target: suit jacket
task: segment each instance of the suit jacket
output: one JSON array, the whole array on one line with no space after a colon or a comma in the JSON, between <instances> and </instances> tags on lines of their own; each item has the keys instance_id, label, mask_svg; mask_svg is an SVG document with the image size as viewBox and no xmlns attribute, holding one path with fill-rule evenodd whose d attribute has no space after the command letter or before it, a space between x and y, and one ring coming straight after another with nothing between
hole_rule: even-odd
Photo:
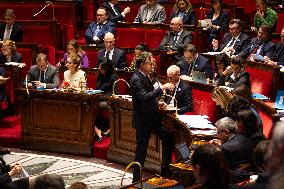
<instances>
[{"instance_id":1,"label":"suit jacket","mask_svg":"<svg viewBox=\"0 0 284 189\"><path fill-rule=\"evenodd\" d=\"M275 51L275 43L274 43L270 40L269 40L264 43L263 44L262 48L259 54L263 56L266 56L270 58L270 59L272 58ZM239 56L244 59L247 59L250 54L252 53L256 46L256 45L260 43L260 42L257 37L255 38L253 38L247 48L240 52L238 55Z\"/></svg>"},{"instance_id":2,"label":"suit jacket","mask_svg":"<svg viewBox=\"0 0 284 189\"><path fill-rule=\"evenodd\" d=\"M239 54L242 50L246 49L250 42L250 38L247 34L243 33L241 33L239 37L236 41L233 47L235 51L234 55L235 54ZM230 33L225 33L223 37L222 42L218 50L221 51L225 48L227 44L231 41L232 37Z\"/></svg>"},{"instance_id":3,"label":"suit jacket","mask_svg":"<svg viewBox=\"0 0 284 189\"><path fill-rule=\"evenodd\" d=\"M148 20L148 22L152 22L156 24L161 24L165 22L166 16L164 7L160 5L157 3L153 8L153 9L150 20ZM148 9L146 5L141 5L143 6L140 6L138 13L134 20L134 22L140 22L138 23L145 21L147 15L147 11Z\"/></svg>"},{"instance_id":4,"label":"suit jacket","mask_svg":"<svg viewBox=\"0 0 284 189\"><path fill-rule=\"evenodd\" d=\"M109 32L114 34L115 32L115 24L113 22L109 21L108 21L104 24L103 24L101 29L97 34L96 36L100 39L99 45L103 44L103 39L105 34ZM85 37L87 45L88 44L95 44L95 40L94 42L93 38L95 36L95 32L98 26L97 22L92 22L88 27L85 33Z\"/></svg>"},{"instance_id":5,"label":"suit jacket","mask_svg":"<svg viewBox=\"0 0 284 189\"><path fill-rule=\"evenodd\" d=\"M185 11L184 15L182 19L183 19L183 24L190 25L195 25L196 15L195 17L195 12L192 8L190 9L186 12ZM171 19L175 17L178 17L179 15L179 11L174 11L171 16Z\"/></svg>"},{"instance_id":6,"label":"suit jacket","mask_svg":"<svg viewBox=\"0 0 284 189\"><path fill-rule=\"evenodd\" d=\"M187 83L182 80L180 80L179 84L176 91L175 98L177 102L177 105L174 105L181 110L178 111L179 114L183 114L186 112L190 112L193 110L192 93L192 87ZM168 96L166 96L164 100L168 105L172 99ZM166 90L166 94L169 95L170 95L171 91L170 90Z\"/></svg>"},{"instance_id":7,"label":"suit jacket","mask_svg":"<svg viewBox=\"0 0 284 189\"><path fill-rule=\"evenodd\" d=\"M122 50L117 48L114 48L113 56L112 57L112 61L113 67L120 69L127 67L127 57L125 51ZM98 67L100 63L102 63L104 59L106 51L106 49L101 49L103 50L99 50L98 55L98 59L96 67Z\"/></svg>"},{"instance_id":8,"label":"suit jacket","mask_svg":"<svg viewBox=\"0 0 284 189\"><path fill-rule=\"evenodd\" d=\"M205 74L209 79L213 79L213 71L210 62L211 61L207 58L198 54L198 56L196 60L192 62L193 66L192 64L193 67L191 71L193 70L196 71L205 72ZM177 66L179 66L181 70L181 75L190 75L191 73L192 72L188 73L190 68L191 64L189 64L184 58L177 63Z\"/></svg>"},{"instance_id":9,"label":"suit jacket","mask_svg":"<svg viewBox=\"0 0 284 189\"><path fill-rule=\"evenodd\" d=\"M54 88L58 87L59 83L59 75L58 68L50 64L48 64L48 67L45 73L46 88ZM32 65L27 75L27 82L30 83L32 81L38 81L40 76L40 71L37 66L38 65ZM25 82L24 83L25 85Z\"/></svg>"},{"instance_id":10,"label":"suit jacket","mask_svg":"<svg viewBox=\"0 0 284 189\"><path fill-rule=\"evenodd\" d=\"M221 75L220 77L217 85L220 86L225 86L225 82L229 82L230 83L226 86L233 88L237 87L243 84L249 87L251 87L250 78L250 77L249 73L244 71L245 70L242 70L237 78L236 77L234 81L231 77L232 74L226 75L228 76Z\"/></svg>"},{"instance_id":11,"label":"suit jacket","mask_svg":"<svg viewBox=\"0 0 284 189\"><path fill-rule=\"evenodd\" d=\"M135 71L130 81L130 85L132 97L133 107L133 114L132 118L133 123L132 123L134 128L141 128L139 129L148 128L154 128L160 125L160 118L159 113L158 104L156 99L161 96L162 96L163 92L161 88L156 88L155 90L149 78L145 77L140 71Z\"/></svg>"},{"instance_id":12,"label":"suit jacket","mask_svg":"<svg viewBox=\"0 0 284 189\"><path fill-rule=\"evenodd\" d=\"M20 53L16 52L12 54L11 61L9 62L15 62L22 63L22 55ZM1 51L0 56L0 65L3 64L5 64L7 62L6 57Z\"/></svg>"},{"instance_id":13,"label":"suit jacket","mask_svg":"<svg viewBox=\"0 0 284 189\"><path fill-rule=\"evenodd\" d=\"M252 154L254 146L254 144L248 139L242 135L240 134L235 134L233 137L223 144L221 146L222 153L224 154L232 170L236 169L237 168L242 164L247 163L252 163Z\"/></svg>"},{"instance_id":14,"label":"suit jacket","mask_svg":"<svg viewBox=\"0 0 284 189\"><path fill-rule=\"evenodd\" d=\"M160 44L159 48L162 50L167 50L167 51L171 50L175 51L179 51L180 54L182 54L185 43L186 44L192 43L192 33L189 31L183 30L176 43L174 41L175 36L176 36L175 32L171 31L168 31Z\"/></svg>"},{"instance_id":15,"label":"suit jacket","mask_svg":"<svg viewBox=\"0 0 284 189\"><path fill-rule=\"evenodd\" d=\"M226 13L221 9L219 16L214 20L212 20L212 24L218 26L220 26L220 29L217 29L211 28L206 31L208 31L209 39L210 43L212 40L213 39L218 39L220 34L220 32L227 32L229 23L229 17L227 13ZM214 18L213 17L214 11L215 10L211 9L208 14L207 18L210 19Z\"/></svg>"},{"instance_id":16,"label":"suit jacket","mask_svg":"<svg viewBox=\"0 0 284 189\"><path fill-rule=\"evenodd\" d=\"M100 90L104 91L105 96L106 95L108 95L112 94L113 85L117 78L117 77L116 73L111 73L113 74L107 75L99 74L96 82L96 90Z\"/></svg>"},{"instance_id":17,"label":"suit jacket","mask_svg":"<svg viewBox=\"0 0 284 189\"><path fill-rule=\"evenodd\" d=\"M272 58L273 61L277 62L277 65L281 65L284 66L284 44L278 43L277 42L275 49L276 49L274 54Z\"/></svg>"},{"instance_id":18,"label":"suit jacket","mask_svg":"<svg viewBox=\"0 0 284 189\"><path fill-rule=\"evenodd\" d=\"M15 23L14 22L13 27L10 37L10 41L11 40L15 42L22 42L23 40L23 30L22 26L18 25L20 24ZM3 40L4 36L5 29L6 27L6 23L0 23L0 40Z\"/></svg>"},{"instance_id":19,"label":"suit jacket","mask_svg":"<svg viewBox=\"0 0 284 189\"><path fill-rule=\"evenodd\" d=\"M119 21L124 21L124 17L121 13L120 7L116 4L114 5L114 9L117 11L115 12L119 14L117 16L114 11L109 3L110 2L105 2L100 6L106 8L108 12L109 15L109 19L110 21L115 23Z\"/></svg>"}]
</instances>

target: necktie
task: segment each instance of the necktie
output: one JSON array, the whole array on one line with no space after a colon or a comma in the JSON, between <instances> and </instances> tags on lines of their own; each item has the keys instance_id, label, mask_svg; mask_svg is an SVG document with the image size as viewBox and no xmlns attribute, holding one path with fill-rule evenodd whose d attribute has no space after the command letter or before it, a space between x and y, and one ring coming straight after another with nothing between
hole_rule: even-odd
<instances>
[{"instance_id":1,"label":"necktie","mask_svg":"<svg viewBox=\"0 0 284 189\"><path fill-rule=\"evenodd\" d=\"M176 34L174 37L174 44L176 44L178 40L178 36L180 35Z\"/></svg>"},{"instance_id":2,"label":"necktie","mask_svg":"<svg viewBox=\"0 0 284 189\"><path fill-rule=\"evenodd\" d=\"M3 40L5 40L10 39L11 31L11 27L10 26L6 26L6 32L3 38Z\"/></svg>"},{"instance_id":3,"label":"necktie","mask_svg":"<svg viewBox=\"0 0 284 189\"><path fill-rule=\"evenodd\" d=\"M45 83L44 71L41 71L40 80L41 83Z\"/></svg>"},{"instance_id":4,"label":"necktie","mask_svg":"<svg viewBox=\"0 0 284 189\"><path fill-rule=\"evenodd\" d=\"M109 59L110 59L109 55L110 57L110 51L107 51L106 54L106 58Z\"/></svg>"},{"instance_id":5,"label":"necktie","mask_svg":"<svg viewBox=\"0 0 284 189\"><path fill-rule=\"evenodd\" d=\"M192 63L190 63L188 70L186 75L189 76L191 76L192 69L195 62L194 60Z\"/></svg>"},{"instance_id":6,"label":"necktie","mask_svg":"<svg viewBox=\"0 0 284 189\"><path fill-rule=\"evenodd\" d=\"M261 45L261 43L260 42L256 43L256 44L252 50L251 51L251 52L246 60L250 60L250 57L254 54L255 54L257 50L258 50Z\"/></svg>"},{"instance_id":7,"label":"necktie","mask_svg":"<svg viewBox=\"0 0 284 189\"><path fill-rule=\"evenodd\" d=\"M236 39L234 38L232 38L232 39L228 45L226 46L229 47L233 47L234 43Z\"/></svg>"}]
</instances>

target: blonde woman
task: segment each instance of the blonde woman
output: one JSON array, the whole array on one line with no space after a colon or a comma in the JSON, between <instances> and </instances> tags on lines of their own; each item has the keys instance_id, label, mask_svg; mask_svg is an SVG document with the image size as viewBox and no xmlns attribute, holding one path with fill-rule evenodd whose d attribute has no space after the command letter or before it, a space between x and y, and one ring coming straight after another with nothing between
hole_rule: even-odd
<instances>
[{"instance_id":1,"label":"blonde woman","mask_svg":"<svg viewBox=\"0 0 284 189\"><path fill-rule=\"evenodd\" d=\"M176 2L174 6L174 11L171 16L171 19L177 17L181 17L183 20L183 24L190 25L195 25L195 22L196 18L195 13L189 0L176 0Z\"/></svg>"},{"instance_id":2,"label":"blonde woman","mask_svg":"<svg viewBox=\"0 0 284 189\"><path fill-rule=\"evenodd\" d=\"M215 87L212 92L212 98L213 100L216 104L217 105L221 107L227 114L228 111L228 107L229 103L233 98L235 96L226 89L221 87Z\"/></svg>"},{"instance_id":3,"label":"blonde woman","mask_svg":"<svg viewBox=\"0 0 284 189\"><path fill-rule=\"evenodd\" d=\"M85 86L86 80L86 76L85 72L78 68L81 64L81 57L76 54L73 53L69 55L66 62L66 66L68 70L64 72L64 83L63 81L62 86L63 88L72 89L77 91L81 90L83 84L83 86Z\"/></svg>"}]
</instances>

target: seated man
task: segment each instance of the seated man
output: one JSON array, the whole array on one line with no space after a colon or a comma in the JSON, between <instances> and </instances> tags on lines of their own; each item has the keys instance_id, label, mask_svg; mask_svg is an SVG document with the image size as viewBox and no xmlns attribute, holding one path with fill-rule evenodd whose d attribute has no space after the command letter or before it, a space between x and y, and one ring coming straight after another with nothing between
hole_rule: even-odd
<instances>
[{"instance_id":1,"label":"seated man","mask_svg":"<svg viewBox=\"0 0 284 189\"><path fill-rule=\"evenodd\" d=\"M284 66L284 27L283 27L280 35L281 39L280 42L276 43L275 52L272 58L273 59L271 59L267 57L265 57L265 63L267 63L273 65L279 65L277 66L281 65Z\"/></svg>"},{"instance_id":2,"label":"seated man","mask_svg":"<svg viewBox=\"0 0 284 189\"><path fill-rule=\"evenodd\" d=\"M222 152L228 161L229 164L232 170L234 170L238 168L243 164L251 164L252 162L252 154L254 146L254 144L248 139L242 135L237 133L236 130L236 125L234 120L228 117L224 117L216 122L215 125L217 129L217 134L220 140L219 143ZM212 143L216 142L214 139Z\"/></svg>"},{"instance_id":3,"label":"seated man","mask_svg":"<svg viewBox=\"0 0 284 189\"><path fill-rule=\"evenodd\" d=\"M242 23L240 19L232 19L229 24L229 33L224 34L221 44L219 44L218 40L214 39L212 41L213 50L216 51L226 52L230 54L230 55L237 54L238 54L248 46L250 42L250 39L248 35L242 32Z\"/></svg>"},{"instance_id":4,"label":"seated man","mask_svg":"<svg viewBox=\"0 0 284 189\"><path fill-rule=\"evenodd\" d=\"M109 32L112 33L116 32L115 31L115 25L113 22L109 21L108 20L108 14L106 9L102 7L97 10L97 20L96 22L92 22L88 27L85 34L86 44L90 45L91 44L97 45L100 46L103 44L103 39L105 34Z\"/></svg>"},{"instance_id":5,"label":"seated man","mask_svg":"<svg viewBox=\"0 0 284 189\"><path fill-rule=\"evenodd\" d=\"M18 24L14 22L16 17L14 14L14 11L11 9L6 9L4 13L4 19L5 23L0 23L0 41L3 41L9 39L15 42L22 42L23 40L23 27Z\"/></svg>"},{"instance_id":6,"label":"seated man","mask_svg":"<svg viewBox=\"0 0 284 189\"><path fill-rule=\"evenodd\" d=\"M177 66L179 66L181 70L181 73L182 75L191 76L193 71L205 72L206 77L211 80L213 79L213 72L212 68L210 64L210 60L207 58L196 53L196 47L192 44L186 44L184 48L184 56L177 64Z\"/></svg>"},{"instance_id":7,"label":"seated man","mask_svg":"<svg viewBox=\"0 0 284 189\"><path fill-rule=\"evenodd\" d=\"M250 43L247 48L242 51L238 54L238 56L245 60L255 61L253 55L252 57L253 54L257 55L266 56L271 59L275 51L275 45L271 40L271 33L272 35L271 29L266 25L261 25L258 31L257 37L252 39Z\"/></svg>"},{"instance_id":8,"label":"seated man","mask_svg":"<svg viewBox=\"0 0 284 189\"><path fill-rule=\"evenodd\" d=\"M106 0L108 1L104 2L101 6L106 8L109 14L109 19L110 21L115 23L119 21L124 21L125 15L129 13L130 12L130 8L128 7L124 8L123 12L121 12L119 7L118 4L118 0Z\"/></svg>"},{"instance_id":9,"label":"seated man","mask_svg":"<svg viewBox=\"0 0 284 189\"><path fill-rule=\"evenodd\" d=\"M187 31L183 29L183 23L182 18L178 17L172 18L170 26L171 30L166 33L166 35L160 44L159 49L162 50L173 51L177 51L179 54L179 60L181 55L182 57L182 53L184 45L192 42L192 35L190 31Z\"/></svg>"},{"instance_id":10,"label":"seated man","mask_svg":"<svg viewBox=\"0 0 284 189\"><path fill-rule=\"evenodd\" d=\"M164 7L155 2L157 1L155 0L146 0L146 4L141 6L135 19L134 18L134 22L137 22L147 24L161 24L165 22L166 16Z\"/></svg>"},{"instance_id":11,"label":"seated man","mask_svg":"<svg viewBox=\"0 0 284 189\"><path fill-rule=\"evenodd\" d=\"M220 86L225 86L233 88L243 85L244 85L250 88L251 86L249 73L245 71L243 67L242 60L238 57L233 57L231 61L231 66L228 66L224 72L220 75L219 80L217 85Z\"/></svg>"},{"instance_id":12,"label":"seated man","mask_svg":"<svg viewBox=\"0 0 284 189\"><path fill-rule=\"evenodd\" d=\"M24 82L25 86L27 81L28 87L32 87L33 86L33 82L35 87L40 88L48 88L46 89L54 88L58 87L59 83L59 79L58 68L48 63L47 57L48 56L42 53L41 53L37 55L36 61L36 65L31 66L31 67L27 75L27 79L28 80Z\"/></svg>"},{"instance_id":13,"label":"seated man","mask_svg":"<svg viewBox=\"0 0 284 189\"><path fill-rule=\"evenodd\" d=\"M104 42L105 48L101 50L99 50L98 55L98 59L96 67L99 67L99 64L103 62L105 58L107 58L111 60L113 67L120 69L127 67L127 60L126 53L122 50L114 47L115 43L114 35L111 33L106 33L104 37Z\"/></svg>"},{"instance_id":14,"label":"seated man","mask_svg":"<svg viewBox=\"0 0 284 189\"><path fill-rule=\"evenodd\" d=\"M180 114L184 114L185 112L189 112L193 110L192 99L192 89L190 85L189 85L184 81L180 79L180 68L175 65L171 65L167 70L167 76L169 80L169 82L175 86L173 90L166 90L166 95L164 99L164 105L160 104L161 109L162 108L166 108L166 105L172 104L179 108L178 113ZM174 99L175 97L176 101L175 103Z\"/></svg>"}]
</instances>

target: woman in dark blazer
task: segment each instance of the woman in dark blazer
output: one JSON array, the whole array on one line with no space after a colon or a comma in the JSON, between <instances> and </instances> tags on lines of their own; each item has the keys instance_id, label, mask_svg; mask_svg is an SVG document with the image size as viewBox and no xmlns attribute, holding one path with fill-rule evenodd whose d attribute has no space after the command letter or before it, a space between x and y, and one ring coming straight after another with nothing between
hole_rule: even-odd
<instances>
[{"instance_id":1,"label":"woman in dark blazer","mask_svg":"<svg viewBox=\"0 0 284 189\"><path fill-rule=\"evenodd\" d=\"M223 1L221 0L211 0L211 4L212 8L209 12L207 16L207 19L211 19L212 24L209 30L208 29L209 35L209 42L210 42L214 39L218 39L220 34L220 32L226 32L228 28L229 21L229 17L227 13L226 14L222 8Z\"/></svg>"},{"instance_id":2,"label":"woman in dark blazer","mask_svg":"<svg viewBox=\"0 0 284 189\"><path fill-rule=\"evenodd\" d=\"M104 59L104 60L99 66L100 73L99 74L96 83L96 90L102 90L104 94L105 95L110 96L112 93L113 85L117 78L117 74L114 72L114 68L110 60L108 59ZM105 115L105 113L109 111L108 108L108 103L105 101L101 101L99 104L99 111L97 117L96 115L95 126L96 124L95 131L98 138L98 142L102 142L103 138L102 137L103 135L108 136L110 131L109 126L109 120ZM101 132L104 131L104 133Z\"/></svg>"},{"instance_id":3,"label":"woman in dark blazer","mask_svg":"<svg viewBox=\"0 0 284 189\"><path fill-rule=\"evenodd\" d=\"M176 2L174 6L174 11L171 16L171 19L175 17L181 17L183 19L183 23L187 25L195 25L195 22L196 18L195 13L189 0L176 0Z\"/></svg>"},{"instance_id":4,"label":"woman in dark blazer","mask_svg":"<svg viewBox=\"0 0 284 189\"><path fill-rule=\"evenodd\" d=\"M2 67L5 63L10 62L16 62L21 63L22 61L22 56L20 53L16 52L16 49L15 42L14 42L10 40L4 40L3 43L2 47L2 51L0 54L0 77L5 77L5 75L6 71L4 67ZM5 92L5 85L1 85L0 83L0 101L6 101Z\"/></svg>"}]
</instances>

